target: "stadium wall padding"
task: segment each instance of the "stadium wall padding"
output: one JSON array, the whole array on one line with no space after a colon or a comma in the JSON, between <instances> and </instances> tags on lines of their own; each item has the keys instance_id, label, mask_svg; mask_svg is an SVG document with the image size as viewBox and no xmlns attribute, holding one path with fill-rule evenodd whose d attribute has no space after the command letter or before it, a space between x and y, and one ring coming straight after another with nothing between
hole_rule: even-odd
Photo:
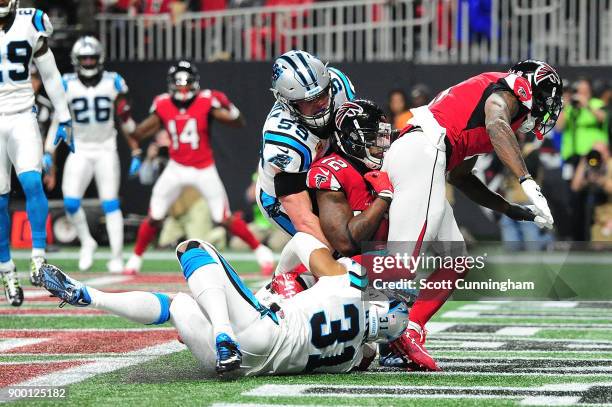
<instances>
[{"instance_id":1,"label":"stadium wall padding","mask_svg":"<svg viewBox=\"0 0 612 407\"><path fill-rule=\"evenodd\" d=\"M251 63L216 62L198 64L202 88L214 88L224 91L245 115L247 122L246 129L232 129L217 124L212 126L212 142L220 174L225 183L230 200L233 209L249 209L243 195L256 168L260 143L261 127L273 102L270 86L271 66L269 62ZM391 89L401 88L407 91L416 83L424 83L434 92L438 92L471 76L486 71L506 70L508 66L482 65L418 65L397 62L379 63L351 63L331 64L347 74L354 84L358 97L369 98L386 107L388 93ZM137 121L145 118L154 96L166 90L166 73L170 63L159 62L139 62L107 63L107 69L116 71L123 75L131 90L134 116ZM497 235L496 227L482 216L481 212L464 199L459 198L456 212L459 219L477 235ZM135 180L127 180L123 177L121 190L125 212L146 213L150 188L141 186ZM577 68L572 67L559 70L563 78L574 78L581 75L588 75L592 77L608 77L610 67ZM123 172L127 171L129 156L125 144L120 142Z\"/></svg>"}]
</instances>

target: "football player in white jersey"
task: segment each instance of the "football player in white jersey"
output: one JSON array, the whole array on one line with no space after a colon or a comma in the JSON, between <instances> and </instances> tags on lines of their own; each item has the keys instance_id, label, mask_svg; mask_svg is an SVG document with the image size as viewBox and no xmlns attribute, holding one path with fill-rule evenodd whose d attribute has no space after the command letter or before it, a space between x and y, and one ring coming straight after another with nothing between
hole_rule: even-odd
<instances>
[{"instance_id":1,"label":"football player in white jersey","mask_svg":"<svg viewBox=\"0 0 612 407\"><path fill-rule=\"evenodd\" d=\"M132 151L132 162L130 166L130 175L135 175L141 162L138 144L127 136L134 130L135 124L130 114L130 108L127 98L128 88L123 78L117 72L104 71L104 50L99 41L90 35L76 40L71 52L71 59L75 72L63 75L63 83L74 119L74 135L77 151L66 159L63 175L62 189L67 216L76 228L81 245L78 267L82 271L89 269L93 263L93 255L98 245L90 233L85 214L81 206L81 199L94 176L98 192L106 219L106 227L111 249L111 259L107 264L108 271L118 273L123 270L123 219L118 196L120 181L120 165L117 149L117 132L115 128L115 113L121 122L124 135ZM51 163L54 150L52 143L46 142L45 163ZM58 122L54 120L50 131L51 133Z\"/></svg>"},{"instance_id":2,"label":"football player in white jersey","mask_svg":"<svg viewBox=\"0 0 612 407\"><path fill-rule=\"evenodd\" d=\"M39 270L45 260L46 238L47 200L42 187L41 172L42 142L37 123L30 69L32 62L36 65L48 95L54 105L59 124L53 138L55 143L64 140L73 152L71 129L72 125L60 74L56 66L54 56L48 46L47 41L53 30L47 15L40 10L29 8L18 8L18 0L0 0L0 55L2 62L0 66L0 166L0 271L7 299L13 306L19 306L23 300L23 293L15 276L15 266L10 255L9 245L10 225L8 209L12 165L15 170L26 197L26 210L32 231L32 254L30 281L35 285L40 285Z\"/></svg>"},{"instance_id":3,"label":"football player in white jersey","mask_svg":"<svg viewBox=\"0 0 612 407\"><path fill-rule=\"evenodd\" d=\"M317 217L312 212L312 206L306 187L306 175L311 164L317 159L326 154L330 146L330 137L334 132L333 116L336 109L346 101L354 99L355 93L352 83L342 72L334 68L329 67L318 59L304 51L290 51L277 58L273 66L272 81L272 91L277 100L267 117L262 132L263 142L258 172L257 201L264 214L281 229L292 236L298 231L310 234L325 242Z\"/></svg>"},{"instance_id":4,"label":"football player in white jersey","mask_svg":"<svg viewBox=\"0 0 612 407\"><path fill-rule=\"evenodd\" d=\"M238 369L238 374L255 375L318 372L324 373L347 372L355 368L366 369L375 354L374 342L387 342L396 339L407 327L407 305L402 301L367 288L367 275L362 267L347 257L335 261L327 247L311 235L297 233L288 245L292 254L307 266L319 280L315 285L290 299L276 298L264 305L245 286L229 263L210 244L196 240L181 243L177 248L177 256L193 297L182 293L171 298L166 294L144 292L106 293L84 285L70 278L55 266L45 265L43 272L43 284L52 294L73 305L98 308L140 323L157 324L169 321L177 328L181 339L207 370L223 373Z\"/></svg>"}]
</instances>

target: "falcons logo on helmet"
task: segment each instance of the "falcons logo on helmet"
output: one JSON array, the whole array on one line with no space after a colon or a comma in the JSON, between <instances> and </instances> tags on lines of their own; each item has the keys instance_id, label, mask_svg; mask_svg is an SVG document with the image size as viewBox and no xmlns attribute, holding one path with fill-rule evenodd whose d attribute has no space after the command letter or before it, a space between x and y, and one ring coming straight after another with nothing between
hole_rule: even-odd
<instances>
[{"instance_id":1,"label":"falcons logo on helmet","mask_svg":"<svg viewBox=\"0 0 612 407\"><path fill-rule=\"evenodd\" d=\"M544 63L536 69L534 77L534 81L536 85L543 81L543 80L548 79L553 83L560 84L560 79L558 75L554 69L549 65Z\"/></svg>"},{"instance_id":2,"label":"falcons logo on helmet","mask_svg":"<svg viewBox=\"0 0 612 407\"><path fill-rule=\"evenodd\" d=\"M352 118L363 113L363 108L359 105L355 103L351 102L345 102L340 106L336 112L335 120L336 128L341 130L341 126L345 118Z\"/></svg>"}]
</instances>

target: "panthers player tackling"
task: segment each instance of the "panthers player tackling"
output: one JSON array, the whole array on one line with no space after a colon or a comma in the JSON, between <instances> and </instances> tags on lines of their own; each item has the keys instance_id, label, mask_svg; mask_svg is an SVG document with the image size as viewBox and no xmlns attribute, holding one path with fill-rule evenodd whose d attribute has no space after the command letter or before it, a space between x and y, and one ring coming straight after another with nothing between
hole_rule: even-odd
<instances>
[{"instance_id":1,"label":"panthers player tackling","mask_svg":"<svg viewBox=\"0 0 612 407\"><path fill-rule=\"evenodd\" d=\"M309 235L298 232L288 244L291 254L303 262L319 280L314 286L290 299L277 298L266 306L256 299L232 267L214 247L205 242L194 240L181 243L176 251L181 268L193 297L182 293L171 298L166 294L142 292L105 293L75 281L54 266L46 265L43 272L45 288L64 302L77 306L88 306L104 310L139 323L158 324L170 321L177 329L181 339L206 369L224 373L238 369L238 374L250 375L347 372L355 368L366 369L375 355L374 342L387 342L398 337L407 327L407 307L405 303L377 292L366 293L367 275L358 264L347 258L335 261L326 245Z\"/></svg>"},{"instance_id":2,"label":"panthers player tackling","mask_svg":"<svg viewBox=\"0 0 612 407\"><path fill-rule=\"evenodd\" d=\"M142 264L142 256L150 242L154 239L169 208L176 200L184 187L193 185L207 201L213 222L221 225L248 244L254 252L263 274L271 274L273 269L273 253L251 233L243 219L238 215L231 214L227 195L216 168L209 138L210 118L233 127L243 127L245 123L242 114L223 92L215 90L200 90L199 77L196 67L187 61L181 61L176 65L172 66L167 74L168 93L157 96L153 102L150 115L136 127L131 137L138 141L153 135L162 128L167 129L172 141L169 149L170 159L168 164L153 187L148 217L140 224L134 251L124 270L127 275L139 272Z\"/></svg>"},{"instance_id":3,"label":"panthers player tackling","mask_svg":"<svg viewBox=\"0 0 612 407\"><path fill-rule=\"evenodd\" d=\"M15 170L26 197L26 210L32 231L32 251L30 271L30 282L35 285L40 285L39 269L45 263L46 235L45 225L48 213L47 199L43 190L41 175L41 165L43 148L38 126L30 70L32 61L36 66L48 95L52 102L59 122L54 138L56 144L61 140L67 143L70 150L74 152L71 130L71 119L60 74L56 66L54 55L46 43L53 31L49 18L43 11L31 8L18 8L18 0L0 0L0 53L3 59L0 69L0 113L3 118L0 127L0 271L7 299L14 307L23 303L23 292L16 277L15 266L11 258L9 246L10 224L8 208L12 165Z\"/></svg>"},{"instance_id":4,"label":"panthers player tackling","mask_svg":"<svg viewBox=\"0 0 612 407\"><path fill-rule=\"evenodd\" d=\"M402 131L403 136L394 142L386 155L383 170L387 171L394 188L394 197L389 210L389 241L402 243L399 251L417 256L430 244L437 242L456 243L452 245L438 245L439 253L452 255L465 250L463 238L445 194L446 179L477 204L507 215L514 220L535 222L540 227L553 228L553 218L546 200L537 184L528 173L519 146L519 141L526 132L534 132L538 137L552 129L562 106L562 81L553 67L541 61L527 60L518 63L507 72L488 72L473 77L442 92L428 105L410 110L413 116ZM438 370L437 365L425 348L425 325L452 293L452 289L422 289L410 312L410 322L407 332L394 345L422 369ZM527 207L511 203L485 186L472 172L478 154L495 152L508 169L517 177L525 193L533 205ZM452 282L463 275L452 269L439 268L428 277L429 282L447 281ZM444 250L451 246L451 253Z\"/></svg>"},{"instance_id":5,"label":"panthers player tackling","mask_svg":"<svg viewBox=\"0 0 612 407\"><path fill-rule=\"evenodd\" d=\"M87 36L77 40L72 48L71 59L75 72L63 75L63 83L74 117L74 135L77 151L67 158L63 172L62 190L67 217L75 227L81 246L78 266L81 271L87 270L93 265L93 255L98 245L90 233L85 213L81 207L81 199L94 176L106 221L106 227L111 249L111 260L106 264L109 272L120 273L123 269L123 219L118 196L120 181L120 165L117 150L115 123L115 114L119 117L124 135L130 134L135 129L135 123L131 117L127 95L129 89L119 73L104 71L104 51L99 41L95 37ZM130 168L130 175L135 174L140 162L140 151L137 143L127 136L127 141L131 148L133 159ZM48 137L45 148L44 164L49 168L52 164L53 144L49 142L52 138ZM57 126L57 120L53 120L50 132Z\"/></svg>"}]
</instances>

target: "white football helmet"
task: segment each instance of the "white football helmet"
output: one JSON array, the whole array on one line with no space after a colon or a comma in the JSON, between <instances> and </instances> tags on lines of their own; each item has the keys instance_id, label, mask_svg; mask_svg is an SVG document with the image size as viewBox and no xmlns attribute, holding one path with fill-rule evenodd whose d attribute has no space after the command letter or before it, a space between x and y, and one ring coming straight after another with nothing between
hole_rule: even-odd
<instances>
[{"instance_id":1,"label":"white football helmet","mask_svg":"<svg viewBox=\"0 0 612 407\"><path fill-rule=\"evenodd\" d=\"M15 12L19 5L19 1L17 0L9 0L8 5L3 7L0 7L0 18L6 17L10 14Z\"/></svg>"},{"instance_id":2,"label":"white football helmet","mask_svg":"<svg viewBox=\"0 0 612 407\"><path fill-rule=\"evenodd\" d=\"M71 61L74 68L78 75L86 78L90 78L95 76L102 72L105 58L104 55L104 50L100 42L94 36L85 36L78 39L72 47L71 56ZM98 59L94 65L83 65L80 60L85 57L93 57Z\"/></svg>"},{"instance_id":3,"label":"white football helmet","mask_svg":"<svg viewBox=\"0 0 612 407\"><path fill-rule=\"evenodd\" d=\"M305 125L311 129L321 129L326 127L330 124L334 107L330 73L324 63L307 52L297 50L293 50L279 56L274 63L272 77L272 91L277 100L288 109ZM295 103L299 101L311 101L320 97L325 93L329 93L329 104L322 110L312 115L303 115Z\"/></svg>"},{"instance_id":4,"label":"white football helmet","mask_svg":"<svg viewBox=\"0 0 612 407\"><path fill-rule=\"evenodd\" d=\"M406 329L409 321L408 316L409 309L406 303L400 299L391 298L387 301L371 301L370 304L368 318L369 323L367 340L372 342L385 343L392 341L401 336Z\"/></svg>"}]
</instances>

